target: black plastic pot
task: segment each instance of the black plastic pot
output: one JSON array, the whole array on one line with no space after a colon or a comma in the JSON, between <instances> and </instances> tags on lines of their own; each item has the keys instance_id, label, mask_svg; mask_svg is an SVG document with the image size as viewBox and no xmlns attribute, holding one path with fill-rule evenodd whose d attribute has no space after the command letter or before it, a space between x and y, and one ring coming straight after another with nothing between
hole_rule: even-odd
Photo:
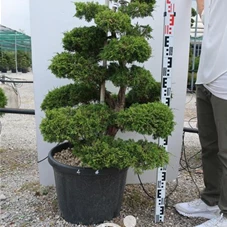
<instances>
[{"instance_id":1,"label":"black plastic pot","mask_svg":"<svg viewBox=\"0 0 227 227\"><path fill-rule=\"evenodd\" d=\"M127 173L127 169L120 170L113 168L96 171L90 168L73 167L60 163L53 158L53 155L58 152L69 147L69 143L64 143L57 146L50 151L48 156L48 160L54 171L57 195L61 216L68 222L75 224L97 224L118 216L120 212L126 180Z\"/></svg>"},{"instance_id":2,"label":"black plastic pot","mask_svg":"<svg viewBox=\"0 0 227 227\"><path fill-rule=\"evenodd\" d=\"M22 68L21 72L22 70L22 73L27 73L28 71L28 69L26 68Z\"/></svg>"}]
</instances>

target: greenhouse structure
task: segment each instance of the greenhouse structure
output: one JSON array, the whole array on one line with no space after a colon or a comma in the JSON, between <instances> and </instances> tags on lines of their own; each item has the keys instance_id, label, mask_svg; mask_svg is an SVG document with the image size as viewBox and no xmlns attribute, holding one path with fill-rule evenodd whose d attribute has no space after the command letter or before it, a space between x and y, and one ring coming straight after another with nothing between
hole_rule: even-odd
<instances>
[{"instance_id":1,"label":"greenhouse structure","mask_svg":"<svg viewBox=\"0 0 227 227\"><path fill-rule=\"evenodd\" d=\"M31 37L21 32L14 30L2 25L0 25L0 71L3 73L11 70L12 72L16 72L20 71L23 72L27 72L28 70L31 66Z\"/></svg>"}]
</instances>

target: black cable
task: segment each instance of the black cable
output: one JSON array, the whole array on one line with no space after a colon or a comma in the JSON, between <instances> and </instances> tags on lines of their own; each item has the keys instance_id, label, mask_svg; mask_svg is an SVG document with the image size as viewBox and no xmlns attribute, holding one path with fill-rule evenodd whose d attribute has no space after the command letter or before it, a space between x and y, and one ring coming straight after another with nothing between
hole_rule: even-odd
<instances>
[{"instance_id":1,"label":"black cable","mask_svg":"<svg viewBox=\"0 0 227 227\"><path fill-rule=\"evenodd\" d=\"M169 201L171 196L176 190L179 184L178 177L176 179L176 183L174 187L166 197L165 203L166 207L172 207L175 205L169 205Z\"/></svg>"},{"instance_id":2,"label":"black cable","mask_svg":"<svg viewBox=\"0 0 227 227\"><path fill-rule=\"evenodd\" d=\"M42 162L48 158L48 156L46 156L46 157L36 162L38 163L38 164Z\"/></svg>"},{"instance_id":3,"label":"black cable","mask_svg":"<svg viewBox=\"0 0 227 227\"><path fill-rule=\"evenodd\" d=\"M144 186L138 173L137 175L140 182L140 185L147 196L152 199L155 200L155 198L148 193L144 187Z\"/></svg>"},{"instance_id":4,"label":"black cable","mask_svg":"<svg viewBox=\"0 0 227 227\"><path fill-rule=\"evenodd\" d=\"M188 159L188 164L189 168L193 170L193 169L197 169L202 167L202 164L201 164L198 166L193 167L189 165L191 159L197 156L197 155L201 153L201 150L199 151L195 154L193 155L189 158Z\"/></svg>"},{"instance_id":5,"label":"black cable","mask_svg":"<svg viewBox=\"0 0 227 227\"><path fill-rule=\"evenodd\" d=\"M188 123L191 128L195 129L196 128L191 125L192 120L197 119L197 117L191 117L193 118L189 119Z\"/></svg>"},{"instance_id":6,"label":"black cable","mask_svg":"<svg viewBox=\"0 0 227 227\"><path fill-rule=\"evenodd\" d=\"M189 167L188 161L186 156L185 147L184 141L185 133L184 131L183 133L182 148L183 150L182 151L184 156L184 160L186 165L185 169L188 173L192 181L196 187L197 190L200 197L201 193L200 190L198 186L195 181L194 176L193 178L192 173Z\"/></svg>"},{"instance_id":7,"label":"black cable","mask_svg":"<svg viewBox=\"0 0 227 227\"><path fill-rule=\"evenodd\" d=\"M184 128L183 132L182 147L182 153L184 157L184 160L181 155L180 162L180 166L183 168L179 170L181 171L184 170L188 172L191 178L191 179L195 185L200 196L200 190L194 179L192 175L191 170L196 169L201 167L202 165L194 167L190 166L189 161L201 152L201 150L197 152L197 153L193 155L188 159L187 160L185 149L185 142L184 144L185 136L185 132L198 133L198 130L194 128ZM165 198L166 206L168 206L168 201L170 197L176 190L179 184L178 178L176 178L176 183L173 189ZM139 178L140 185L145 193L148 197L154 200L155 198L148 193L146 189L145 189L143 184L139 175L138 176L138 180ZM182 161L186 162L185 163L185 166L183 166ZM193 132L190 131L193 129ZM194 119L193 117L192 119Z\"/></svg>"},{"instance_id":8,"label":"black cable","mask_svg":"<svg viewBox=\"0 0 227 227\"><path fill-rule=\"evenodd\" d=\"M190 165L190 161L200 153L201 153L201 150L199 151L191 156L192 157L187 158L186 161L182 158L182 155L181 155L180 161L180 165L182 169L180 169L180 171L185 170L187 170L185 166L181 163L184 162L188 162L186 163L188 167L188 168L192 170L197 169L202 167L202 164L198 166L192 166ZM188 128L184 127L183 130L184 134L186 132L193 133L197 133L198 135L198 129L194 128ZM184 151L185 153L185 147L183 142L182 145L182 154L183 154ZM183 133L183 137L182 141L184 141L184 135Z\"/></svg>"},{"instance_id":9,"label":"black cable","mask_svg":"<svg viewBox=\"0 0 227 227\"><path fill-rule=\"evenodd\" d=\"M167 196L165 196L165 200L166 206L168 206L168 202L169 198L176 190L179 184L178 183L178 178L176 178L176 183L173 189L171 190ZM144 187L144 186L139 175L139 174L137 175L140 182L140 185L147 196L152 199L155 200L154 196L151 196Z\"/></svg>"},{"instance_id":10,"label":"black cable","mask_svg":"<svg viewBox=\"0 0 227 227\"><path fill-rule=\"evenodd\" d=\"M178 171L187 170L186 167L181 163L183 162L187 165L190 170L194 170L202 167L202 164L201 164L197 166L191 166L190 164L190 160L196 156L200 153L201 153L201 150L199 151L195 154L188 158L186 162L181 156L180 161L180 163L181 169Z\"/></svg>"},{"instance_id":11,"label":"black cable","mask_svg":"<svg viewBox=\"0 0 227 227\"><path fill-rule=\"evenodd\" d=\"M188 104L193 100L194 92L191 92L190 90L191 95L190 100L186 102L186 106Z\"/></svg>"},{"instance_id":12,"label":"black cable","mask_svg":"<svg viewBox=\"0 0 227 227\"><path fill-rule=\"evenodd\" d=\"M46 157L36 162L38 163L38 164L44 161L48 158L48 154ZM59 143L55 146L57 146L61 143Z\"/></svg>"},{"instance_id":13,"label":"black cable","mask_svg":"<svg viewBox=\"0 0 227 227\"><path fill-rule=\"evenodd\" d=\"M179 184L178 179L177 177L176 179L176 183L174 187L169 193L166 197L168 199L176 190Z\"/></svg>"}]
</instances>

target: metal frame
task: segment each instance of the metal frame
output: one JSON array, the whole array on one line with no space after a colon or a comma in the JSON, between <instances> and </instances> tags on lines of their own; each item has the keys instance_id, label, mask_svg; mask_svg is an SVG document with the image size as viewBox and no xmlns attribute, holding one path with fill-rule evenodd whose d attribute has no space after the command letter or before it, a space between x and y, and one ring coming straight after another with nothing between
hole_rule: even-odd
<instances>
[{"instance_id":1,"label":"metal frame","mask_svg":"<svg viewBox=\"0 0 227 227\"><path fill-rule=\"evenodd\" d=\"M18 51L23 51L31 54L31 37L21 32L14 30L2 25L0 25L0 49L3 55L3 52L14 52L15 56L15 67L17 73L18 65L17 55ZM0 57L1 58L4 55L0 56Z\"/></svg>"},{"instance_id":2,"label":"metal frame","mask_svg":"<svg viewBox=\"0 0 227 227\"><path fill-rule=\"evenodd\" d=\"M0 108L0 113L18 114L34 115L35 115L35 110L33 109L28 109L12 108ZM0 82L4 83L2 84L9 83L33 83L33 81L25 81L21 80L20 82L20 80L16 81L12 80L6 80L5 81L4 76L3 74L3 79L0 79Z\"/></svg>"},{"instance_id":3,"label":"metal frame","mask_svg":"<svg viewBox=\"0 0 227 227\"><path fill-rule=\"evenodd\" d=\"M22 50L27 52L30 51L31 51L31 37L27 35L2 25L0 25L0 46L1 50L12 51Z\"/></svg>"}]
</instances>

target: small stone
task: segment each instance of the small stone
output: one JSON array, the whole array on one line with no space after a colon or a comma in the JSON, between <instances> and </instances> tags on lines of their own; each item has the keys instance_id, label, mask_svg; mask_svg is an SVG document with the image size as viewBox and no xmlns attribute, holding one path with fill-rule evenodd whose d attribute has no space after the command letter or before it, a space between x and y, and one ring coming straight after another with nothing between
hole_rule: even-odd
<instances>
[{"instance_id":1,"label":"small stone","mask_svg":"<svg viewBox=\"0 0 227 227\"><path fill-rule=\"evenodd\" d=\"M6 200L6 196L4 194L0 194L0 201L2 201Z\"/></svg>"},{"instance_id":2,"label":"small stone","mask_svg":"<svg viewBox=\"0 0 227 227\"><path fill-rule=\"evenodd\" d=\"M136 225L136 218L134 216L130 215L125 217L123 222L124 222L125 227L135 227Z\"/></svg>"},{"instance_id":3,"label":"small stone","mask_svg":"<svg viewBox=\"0 0 227 227\"><path fill-rule=\"evenodd\" d=\"M61 216L57 215L53 218L57 220L58 219L60 219L60 217Z\"/></svg>"},{"instance_id":4,"label":"small stone","mask_svg":"<svg viewBox=\"0 0 227 227\"><path fill-rule=\"evenodd\" d=\"M1 219L3 220L8 218L10 215L9 213L5 213L1 215L0 218Z\"/></svg>"}]
</instances>

